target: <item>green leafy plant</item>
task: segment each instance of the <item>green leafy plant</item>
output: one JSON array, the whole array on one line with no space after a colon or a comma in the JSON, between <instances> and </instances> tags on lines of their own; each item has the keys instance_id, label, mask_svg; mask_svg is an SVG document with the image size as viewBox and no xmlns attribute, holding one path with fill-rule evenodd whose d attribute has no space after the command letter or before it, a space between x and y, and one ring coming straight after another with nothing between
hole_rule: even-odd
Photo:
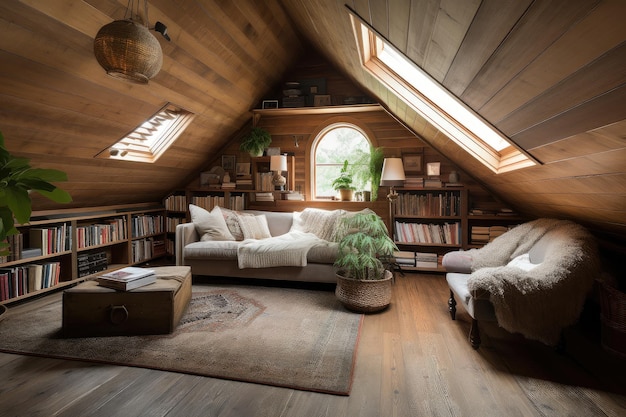
<instances>
[{"instance_id":1,"label":"green leafy plant","mask_svg":"<svg viewBox=\"0 0 626 417\"><path fill-rule=\"evenodd\" d=\"M34 191L53 201L61 203L72 202L71 196L65 191L50 183L52 182L67 181L67 174L59 170L32 168L29 164L29 159L12 156L5 147L4 138L0 131L0 255L8 255L8 245L5 241L7 236L19 233L14 224L24 224L29 221L32 211L32 205L29 193Z\"/></svg>"},{"instance_id":2,"label":"green leafy plant","mask_svg":"<svg viewBox=\"0 0 626 417\"><path fill-rule=\"evenodd\" d=\"M355 188L352 184L353 180L353 174L349 170L349 164L348 160L345 160L342 168L341 169L339 177L332 181L332 185L333 189L338 190L344 189L351 190L355 190Z\"/></svg>"},{"instance_id":3,"label":"green leafy plant","mask_svg":"<svg viewBox=\"0 0 626 417\"><path fill-rule=\"evenodd\" d=\"M398 248L389 236L387 228L382 220L376 213L369 211L343 216L338 223L337 234L339 238L338 247L339 253L334 265L339 269L338 273L347 278L359 280L382 280L385 276L385 270L390 270L393 259L393 254Z\"/></svg>"},{"instance_id":4,"label":"green leafy plant","mask_svg":"<svg viewBox=\"0 0 626 417\"><path fill-rule=\"evenodd\" d=\"M240 145L240 150L247 152L254 156L262 156L264 149L268 147L272 140L270 133L266 130L262 128L258 127L253 127L248 135L244 136Z\"/></svg>"},{"instance_id":5,"label":"green leafy plant","mask_svg":"<svg viewBox=\"0 0 626 417\"><path fill-rule=\"evenodd\" d=\"M371 183L371 191L372 195L371 200L373 201L377 200L380 183L382 172L382 168L384 160L384 153L382 148L380 147L377 148L371 147L369 165L368 164Z\"/></svg>"}]
</instances>

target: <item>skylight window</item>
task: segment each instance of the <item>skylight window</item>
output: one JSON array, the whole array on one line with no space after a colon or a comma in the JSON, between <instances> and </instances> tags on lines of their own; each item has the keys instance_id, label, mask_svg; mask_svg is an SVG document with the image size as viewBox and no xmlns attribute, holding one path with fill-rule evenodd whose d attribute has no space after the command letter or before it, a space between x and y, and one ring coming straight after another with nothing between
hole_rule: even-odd
<instances>
[{"instance_id":1,"label":"skylight window","mask_svg":"<svg viewBox=\"0 0 626 417\"><path fill-rule=\"evenodd\" d=\"M509 140L442 86L435 80L376 33L357 16L350 14L362 61L365 68L403 101L483 164L496 173L500 173L534 165L537 163L513 146Z\"/></svg>"},{"instance_id":2,"label":"skylight window","mask_svg":"<svg viewBox=\"0 0 626 417\"><path fill-rule=\"evenodd\" d=\"M186 128L193 119L194 115L189 112L170 104L169 104L113 145L97 155L99 157L140 162L154 162L164 153Z\"/></svg>"}]
</instances>

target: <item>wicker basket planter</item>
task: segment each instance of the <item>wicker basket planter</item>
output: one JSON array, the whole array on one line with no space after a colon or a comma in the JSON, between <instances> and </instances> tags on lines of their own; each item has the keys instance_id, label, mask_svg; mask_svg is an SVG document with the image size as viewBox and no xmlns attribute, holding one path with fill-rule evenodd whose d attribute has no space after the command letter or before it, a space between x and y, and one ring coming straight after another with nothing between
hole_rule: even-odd
<instances>
[{"instance_id":1,"label":"wicker basket planter","mask_svg":"<svg viewBox=\"0 0 626 417\"><path fill-rule=\"evenodd\" d=\"M336 273L337 280L337 284L335 293L340 302L348 309L354 311L364 313L378 312L388 307L391 302L391 289L393 274L389 271L385 271L385 278L381 280L356 280L346 278Z\"/></svg>"}]
</instances>

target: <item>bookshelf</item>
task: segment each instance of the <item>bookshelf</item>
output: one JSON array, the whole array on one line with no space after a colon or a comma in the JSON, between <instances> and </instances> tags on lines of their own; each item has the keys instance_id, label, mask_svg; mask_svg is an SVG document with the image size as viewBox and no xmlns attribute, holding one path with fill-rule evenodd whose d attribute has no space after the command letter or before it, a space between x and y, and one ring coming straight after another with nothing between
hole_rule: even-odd
<instances>
[{"instance_id":1,"label":"bookshelf","mask_svg":"<svg viewBox=\"0 0 626 417\"><path fill-rule=\"evenodd\" d=\"M33 212L30 223L16 226L20 234L10 239L16 240L11 256L0 259L0 304L8 304L50 291L62 288L93 277L99 273L146 262L165 255L164 208L156 203L134 205L94 207L95 208Z\"/></svg>"},{"instance_id":2,"label":"bookshelf","mask_svg":"<svg viewBox=\"0 0 626 417\"><path fill-rule=\"evenodd\" d=\"M441 258L446 252L463 248L467 246L467 210L468 192L464 189L436 188L398 188L398 199L393 203L392 214L392 221L393 239L399 249L396 258L402 269L435 272L446 272L441 265Z\"/></svg>"}]
</instances>

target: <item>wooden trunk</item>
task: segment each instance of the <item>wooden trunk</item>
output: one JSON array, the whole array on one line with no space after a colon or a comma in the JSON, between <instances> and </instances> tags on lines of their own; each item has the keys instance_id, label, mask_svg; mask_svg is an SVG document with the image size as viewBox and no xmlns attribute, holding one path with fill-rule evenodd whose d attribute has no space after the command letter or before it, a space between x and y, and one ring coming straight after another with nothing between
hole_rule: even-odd
<instances>
[{"instance_id":1,"label":"wooden trunk","mask_svg":"<svg viewBox=\"0 0 626 417\"><path fill-rule=\"evenodd\" d=\"M157 272L157 281L149 285L129 291L118 291L100 286L94 281L88 281L63 292L63 333L65 337L107 336L130 335L161 334L171 333L175 329L186 309L191 297L192 278L189 267L167 267L169 272L176 270L175 276L162 277L159 272L166 268L154 268Z\"/></svg>"}]
</instances>

